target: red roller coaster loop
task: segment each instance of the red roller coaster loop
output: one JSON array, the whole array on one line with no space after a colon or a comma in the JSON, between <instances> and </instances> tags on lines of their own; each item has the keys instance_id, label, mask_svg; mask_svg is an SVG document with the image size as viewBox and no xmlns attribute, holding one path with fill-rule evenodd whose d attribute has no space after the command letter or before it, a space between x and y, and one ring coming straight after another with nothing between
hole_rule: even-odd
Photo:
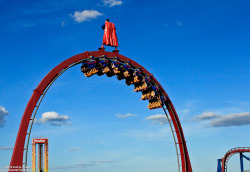
<instances>
[{"instance_id":1,"label":"red roller coaster loop","mask_svg":"<svg viewBox=\"0 0 250 172\"><path fill-rule=\"evenodd\" d=\"M236 154L247 152L250 152L250 147L235 147L237 148L233 148L228 151L222 159L220 159L221 163L221 171L223 172L227 172L227 165L230 158L232 156Z\"/></svg>"},{"instance_id":2,"label":"red roller coaster loop","mask_svg":"<svg viewBox=\"0 0 250 172\"><path fill-rule=\"evenodd\" d=\"M35 108L39 106L44 95L55 80L57 78L66 70L74 65L79 64L91 56L96 57L101 57L105 56L108 58L112 58L116 57L123 61L129 61L131 65L135 67L140 69L145 75L150 76L154 83L158 86L162 93L167 99L164 103L169 113L167 116L171 124L173 124L174 129L173 133L175 142L178 148L177 153L177 159L181 159L180 163L178 163L178 169L181 169L182 172L192 172L192 168L191 165L184 135L179 118L172 103L169 98L167 94L160 84L145 68L134 61L122 55L118 54L118 51L114 52L107 52L102 49L98 50L100 51L85 52L74 56L62 62L50 71L42 80L34 91L29 101L23 114L19 129L16 140L15 145L11 159L9 172L12 171L16 171L18 168L21 172L23 168L23 164L24 151L26 151L26 157L27 159L27 154L29 138L32 127L32 123L28 133L27 133L29 126L31 120L33 124L34 116L32 119L32 114L38 110ZM25 148L25 143L28 145ZM163 108L166 113L164 106Z\"/></svg>"}]
</instances>

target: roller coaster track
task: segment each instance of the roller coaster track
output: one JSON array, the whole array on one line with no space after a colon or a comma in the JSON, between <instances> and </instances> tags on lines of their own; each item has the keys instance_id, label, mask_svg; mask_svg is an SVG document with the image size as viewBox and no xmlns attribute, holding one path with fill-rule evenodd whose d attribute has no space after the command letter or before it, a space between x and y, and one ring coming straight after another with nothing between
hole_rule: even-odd
<instances>
[{"instance_id":1,"label":"roller coaster track","mask_svg":"<svg viewBox=\"0 0 250 172\"><path fill-rule=\"evenodd\" d=\"M160 94L167 98L164 102L162 107L165 113L170 125L174 140L176 149L178 165L178 171L187 172L192 172L192 168L191 165L184 135L179 118L172 103L167 94L160 84L151 73L148 72L145 68L134 61L122 55L117 52L107 52L102 49L98 51L86 52L74 56L64 61L51 70L42 80L34 91L27 105L22 118L16 140L15 145L11 159L9 172L11 171L15 171L18 169L21 171L25 171L25 167L27 167L27 159L30 136L35 117L37 113L39 107L45 95L51 86L61 74L63 74L65 71L74 66L85 62L90 59L90 57L100 58L104 57L111 61L115 58L119 60L119 62L124 63L129 61L133 69L134 70L139 68L142 73L143 77L150 76L152 85L158 85ZM167 109L169 114L167 114L166 109Z\"/></svg>"},{"instance_id":2,"label":"roller coaster track","mask_svg":"<svg viewBox=\"0 0 250 172\"><path fill-rule=\"evenodd\" d=\"M233 156L233 155L242 153L246 152L250 152L250 147L235 147L237 148L233 148L228 151L222 159L220 159L221 161L221 166L222 172L227 172L227 167L229 159ZM249 171L248 169L247 171Z\"/></svg>"}]
</instances>

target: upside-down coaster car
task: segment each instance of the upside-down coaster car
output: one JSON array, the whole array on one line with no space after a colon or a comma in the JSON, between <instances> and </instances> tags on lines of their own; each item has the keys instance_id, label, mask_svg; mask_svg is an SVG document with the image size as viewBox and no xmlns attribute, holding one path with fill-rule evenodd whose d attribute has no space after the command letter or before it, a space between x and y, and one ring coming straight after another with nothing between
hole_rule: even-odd
<instances>
[{"instance_id":1,"label":"upside-down coaster car","mask_svg":"<svg viewBox=\"0 0 250 172\"><path fill-rule=\"evenodd\" d=\"M132 91L138 92L142 92L142 95L141 100L149 100L149 105L147 106L150 110L162 107L164 103L167 99L157 85L151 79L152 76L149 76L144 73L140 70L140 67L133 66L129 61L123 61L121 60L117 57L111 58L110 56L108 59L105 55L100 57L95 57L91 56L82 63L81 70L87 78L95 74L96 74L100 76L105 74L109 77L111 77L116 75L117 79L120 80L125 79L126 84L129 85L134 85L134 90Z\"/></svg>"}]
</instances>

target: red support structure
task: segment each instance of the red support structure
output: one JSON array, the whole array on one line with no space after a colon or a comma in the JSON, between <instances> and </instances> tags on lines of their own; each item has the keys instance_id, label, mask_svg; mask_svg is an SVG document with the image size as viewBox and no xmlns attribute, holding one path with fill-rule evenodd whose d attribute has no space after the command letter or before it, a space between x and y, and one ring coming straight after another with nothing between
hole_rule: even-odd
<instances>
[{"instance_id":1,"label":"red support structure","mask_svg":"<svg viewBox=\"0 0 250 172\"><path fill-rule=\"evenodd\" d=\"M100 51L85 52L74 56L64 61L58 65L53 69L45 76L37 87L34 91L27 105L22 118L17 136L16 141L11 160L10 166L22 166L23 162L23 156L24 152L23 151L25 143L27 131L32 114L37 103L44 91L51 82L62 70L75 63L85 59L89 57L89 56L100 57L104 55L108 57L117 57L121 60L125 61L129 61L133 66L140 67L142 72L143 72L147 75L152 75L145 68L134 61L122 55L118 54L118 52L107 52L102 49L98 50ZM175 132L176 138L177 136L178 145L180 153L181 161L181 166L182 172L192 172L192 169L185 140L183 131L181 125L180 121L172 103L169 98L167 94L158 81L152 76L152 80L157 84L164 94L168 99L165 103L171 118L171 120L174 125ZM13 169L9 169L10 172Z\"/></svg>"},{"instance_id":2,"label":"red support structure","mask_svg":"<svg viewBox=\"0 0 250 172\"><path fill-rule=\"evenodd\" d=\"M235 147L237 148L233 148L229 150L221 160L221 164L222 172L227 172L227 165L230 158L232 156L239 153L249 152L250 154L250 147Z\"/></svg>"}]
</instances>

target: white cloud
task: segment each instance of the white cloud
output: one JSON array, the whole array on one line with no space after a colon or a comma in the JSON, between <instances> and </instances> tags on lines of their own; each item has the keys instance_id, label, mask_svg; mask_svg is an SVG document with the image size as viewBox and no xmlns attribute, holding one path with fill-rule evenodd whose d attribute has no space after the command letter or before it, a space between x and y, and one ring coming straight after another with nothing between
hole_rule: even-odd
<instances>
[{"instance_id":1,"label":"white cloud","mask_svg":"<svg viewBox=\"0 0 250 172\"><path fill-rule=\"evenodd\" d=\"M75 19L73 20L79 23L86 21L90 21L89 20L97 18L98 16L102 16L103 14L95 10L91 9L92 10L75 11L74 14L70 14L71 17Z\"/></svg>"},{"instance_id":2,"label":"white cloud","mask_svg":"<svg viewBox=\"0 0 250 172\"><path fill-rule=\"evenodd\" d=\"M220 115L220 117L211 121L210 124L210 126L215 127L226 127L235 126L250 125L250 112L244 112L242 113L233 113L225 115Z\"/></svg>"},{"instance_id":3,"label":"white cloud","mask_svg":"<svg viewBox=\"0 0 250 172\"><path fill-rule=\"evenodd\" d=\"M176 23L178 26L182 26L183 25L181 21L177 20Z\"/></svg>"},{"instance_id":4,"label":"white cloud","mask_svg":"<svg viewBox=\"0 0 250 172\"><path fill-rule=\"evenodd\" d=\"M53 169L57 169L55 170L60 169L64 169L62 170L69 169L82 168L86 167L84 166L70 165L68 166L53 166L49 168ZM86 164L86 166L87 166L87 165Z\"/></svg>"},{"instance_id":5,"label":"white cloud","mask_svg":"<svg viewBox=\"0 0 250 172\"><path fill-rule=\"evenodd\" d=\"M122 5L123 2L120 0L102 0L105 6L113 7L114 6L118 5Z\"/></svg>"},{"instance_id":6,"label":"white cloud","mask_svg":"<svg viewBox=\"0 0 250 172\"><path fill-rule=\"evenodd\" d=\"M108 160L98 160L100 161L96 161L96 163L112 163L116 161Z\"/></svg>"},{"instance_id":7,"label":"white cloud","mask_svg":"<svg viewBox=\"0 0 250 172\"><path fill-rule=\"evenodd\" d=\"M206 112L202 113L202 114L198 116L193 116L195 117L191 120L198 121L208 120L220 117L220 115L215 114L212 112Z\"/></svg>"},{"instance_id":8,"label":"white cloud","mask_svg":"<svg viewBox=\"0 0 250 172\"><path fill-rule=\"evenodd\" d=\"M212 112L206 112L204 113L203 113L199 116L194 116L193 121L209 121L209 126L214 127L224 127L237 126L250 125L250 112L234 113L227 114L225 115L218 115Z\"/></svg>"},{"instance_id":9,"label":"white cloud","mask_svg":"<svg viewBox=\"0 0 250 172\"><path fill-rule=\"evenodd\" d=\"M83 163L75 165L78 167L82 167L93 166L97 166L97 164L95 163Z\"/></svg>"},{"instance_id":10,"label":"white cloud","mask_svg":"<svg viewBox=\"0 0 250 172\"><path fill-rule=\"evenodd\" d=\"M113 163L116 161L108 160L97 160L99 161L94 161L79 163L81 164L76 164L76 167L82 167L93 166L97 166L101 163Z\"/></svg>"},{"instance_id":11,"label":"white cloud","mask_svg":"<svg viewBox=\"0 0 250 172\"><path fill-rule=\"evenodd\" d=\"M46 112L42 114L42 118L41 118L37 120L35 120L35 123L41 124L42 122L42 124L49 123L52 125L58 126L71 124L72 123L67 121L69 121L69 117L67 116L57 114L59 113L53 112Z\"/></svg>"},{"instance_id":12,"label":"white cloud","mask_svg":"<svg viewBox=\"0 0 250 172\"><path fill-rule=\"evenodd\" d=\"M135 117L139 115L135 114L128 113L126 114L122 115L124 114L114 114L119 118L124 118L131 117Z\"/></svg>"},{"instance_id":13,"label":"white cloud","mask_svg":"<svg viewBox=\"0 0 250 172\"><path fill-rule=\"evenodd\" d=\"M13 147L0 147L0 150L13 150Z\"/></svg>"},{"instance_id":14,"label":"white cloud","mask_svg":"<svg viewBox=\"0 0 250 172\"><path fill-rule=\"evenodd\" d=\"M76 168L79 169L87 167L94 167L98 165L97 163L87 162L85 163L81 163L72 165L64 166L53 166L49 168L54 169L75 169L73 170L74 172ZM94 160L93 162L95 162Z\"/></svg>"},{"instance_id":15,"label":"white cloud","mask_svg":"<svg viewBox=\"0 0 250 172\"><path fill-rule=\"evenodd\" d=\"M166 116L167 115L159 114L155 114L157 115L153 115L145 118L145 120L151 120L153 124L159 123L161 125L168 124L168 120Z\"/></svg>"},{"instance_id":16,"label":"white cloud","mask_svg":"<svg viewBox=\"0 0 250 172\"><path fill-rule=\"evenodd\" d=\"M6 116L10 113L2 106L0 106L0 128L3 127L6 121L4 118L6 117L4 116Z\"/></svg>"},{"instance_id":17,"label":"white cloud","mask_svg":"<svg viewBox=\"0 0 250 172\"><path fill-rule=\"evenodd\" d=\"M100 160L96 161L91 161L89 162L93 164L104 163L114 163L116 161L108 160Z\"/></svg>"},{"instance_id":18,"label":"white cloud","mask_svg":"<svg viewBox=\"0 0 250 172\"><path fill-rule=\"evenodd\" d=\"M77 148L72 148L67 151L78 151L82 148L78 147L75 147Z\"/></svg>"}]
</instances>

